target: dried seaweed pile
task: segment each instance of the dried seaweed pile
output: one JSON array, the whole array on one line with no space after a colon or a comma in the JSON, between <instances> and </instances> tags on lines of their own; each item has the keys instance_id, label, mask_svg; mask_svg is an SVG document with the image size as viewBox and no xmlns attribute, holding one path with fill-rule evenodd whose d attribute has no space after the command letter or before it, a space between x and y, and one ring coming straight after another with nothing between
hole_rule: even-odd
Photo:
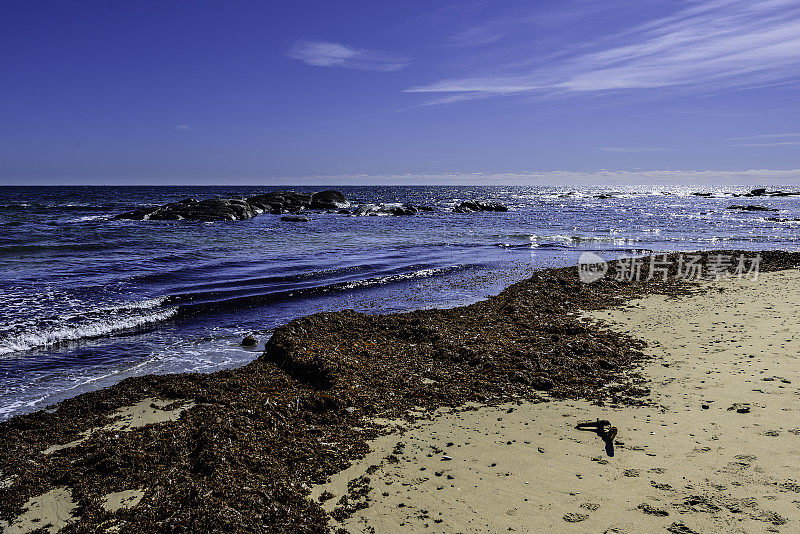
<instances>
[{"instance_id":1,"label":"dried seaweed pile","mask_svg":"<svg viewBox=\"0 0 800 534\"><path fill-rule=\"evenodd\" d=\"M491 403L517 399L542 400L543 391L552 398L582 398L623 403L645 401L648 390L635 373L635 364L643 359L640 342L579 319L577 310L606 307L649 292L680 294L692 286L673 279L663 282L620 282L608 279L589 285L578 282L576 268L544 270L488 300L464 307L377 316L345 311L314 315L293 321L275 331L261 358L239 369L208 374L133 377L113 387L64 401L56 409L18 417L0 425L0 478L14 477L12 486L0 489L0 519L12 519L29 498L61 485L71 488L80 520L67 527L66 532L87 532L117 526L123 532L326 532L329 519L319 505L306 497L309 486L322 481L368 451L366 442L381 430L370 423L370 416L399 417L412 407L431 409L474 401ZM51 444L71 442L80 432L105 424L113 410L149 397L196 401L197 405L173 421L125 432L96 432L77 446L46 455L41 452ZM136 508L109 513L101 505L106 493L134 488L147 490ZM798 267L800 254L764 253L762 271Z\"/></svg>"}]
</instances>

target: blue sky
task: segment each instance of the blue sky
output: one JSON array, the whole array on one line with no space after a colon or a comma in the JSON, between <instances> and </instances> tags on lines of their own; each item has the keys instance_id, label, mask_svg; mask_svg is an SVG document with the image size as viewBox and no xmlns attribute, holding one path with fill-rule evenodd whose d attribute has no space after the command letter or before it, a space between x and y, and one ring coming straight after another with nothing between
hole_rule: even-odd
<instances>
[{"instance_id":1,"label":"blue sky","mask_svg":"<svg viewBox=\"0 0 800 534\"><path fill-rule=\"evenodd\" d=\"M672 0L402 1L150 1L123 2L12 0L3 3L0 32L0 183L162 184L375 183L561 183L573 181L800 182L800 56L800 0Z\"/></svg>"}]
</instances>

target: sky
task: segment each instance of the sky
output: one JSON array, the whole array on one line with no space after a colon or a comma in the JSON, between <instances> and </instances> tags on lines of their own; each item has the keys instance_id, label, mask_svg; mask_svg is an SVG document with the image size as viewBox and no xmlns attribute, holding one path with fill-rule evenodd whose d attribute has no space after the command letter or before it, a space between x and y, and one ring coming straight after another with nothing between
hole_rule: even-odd
<instances>
[{"instance_id":1,"label":"sky","mask_svg":"<svg viewBox=\"0 0 800 534\"><path fill-rule=\"evenodd\" d=\"M0 19L0 184L392 184L441 183L532 184L645 182L800 183L800 0L715 0L357 1L156 0L119 1L5 0Z\"/></svg>"}]
</instances>

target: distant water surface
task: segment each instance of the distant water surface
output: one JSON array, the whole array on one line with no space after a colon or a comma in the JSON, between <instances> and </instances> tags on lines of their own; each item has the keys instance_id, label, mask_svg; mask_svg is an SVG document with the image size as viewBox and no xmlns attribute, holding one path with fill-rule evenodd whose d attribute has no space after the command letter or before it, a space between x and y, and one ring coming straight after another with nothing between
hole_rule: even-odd
<instances>
[{"instance_id":1,"label":"distant water surface","mask_svg":"<svg viewBox=\"0 0 800 534\"><path fill-rule=\"evenodd\" d=\"M570 189L553 187L338 187L354 203L400 202L432 206L436 210L406 217L353 217L337 214L312 214L309 223L285 222L268 213L246 221L208 223L181 221L113 221L113 215L147 205L156 205L185 198L246 197L286 187L0 187L0 420L139 374L213 370L240 365L257 357L260 351L243 349L238 342L251 330L264 340L275 327L312 312L349 308L374 313L463 304L493 294L541 267L574 264L582 251L593 250L610 259L629 250L762 249L800 250L799 222L769 221L768 217L800 218L800 198L730 198L748 188L716 188L716 198L693 197L689 188ZM507 213L454 214L451 207L466 199L493 200L510 206ZM744 212L726 209L730 204L755 204L774 207L780 212ZM298 186L298 191L317 191L327 188ZM612 194L612 198L594 198L601 193Z\"/></svg>"}]
</instances>

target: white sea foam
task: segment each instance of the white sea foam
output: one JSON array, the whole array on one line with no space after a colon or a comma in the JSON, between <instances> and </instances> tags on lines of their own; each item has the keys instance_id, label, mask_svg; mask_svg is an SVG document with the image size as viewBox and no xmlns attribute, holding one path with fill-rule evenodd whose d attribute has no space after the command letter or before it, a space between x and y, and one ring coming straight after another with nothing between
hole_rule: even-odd
<instances>
[{"instance_id":1,"label":"white sea foam","mask_svg":"<svg viewBox=\"0 0 800 534\"><path fill-rule=\"evenodd\" d=\"M429 277L445 271L445 269L423 269L409 273L392 275L350 282L349 282L340 287L347 289L351 289L389 283L404 280Z\"/></svg>"},{"instance_id":2,"label":"white sea foam","mask_svg":"<svg viewBox=\"0 0 800 534\"><path fill-rule=\"evenodd\" d=\"M83 216L73 219L73 222L85 222L97 220L106 220L111 218L112 216L108 214L98 215Z\"/></svg>"},{"instance_id":3,"label":"white sea foam","mask_svg":"<svg viewBox=\"0 0 800 534\"><path fill-rule=\"evenodd\" d=\"M43 396L30 400L17 400L0 406L0 421L4 420L22 410L26 411L30 411L47 398L47 396Z\"/></svg>"},{"instance_id":4,"label":"white sea foam","mask_svg":"<svg viewBox=\"0 0 800 534\"><path fill-rule=\"evenodd\" d=\"M150 313L121 316L117 315L111 318L97 319L79 325L58 327L44 330L33 329L32 331L11 336L0 340L0 355L57 345L66 342L99 337L122 331L134 329L171 318L177 313L177 307Z\"/></svg>"},{"instance_id":5,"label":"white sea foam","mask_svg":"<svg viewBox=\"0 0 800 534\"><path fill-rule=\"evenodd\" d=\"M605 243L609 244L622 245L634 242L635 238L631 237L599 236L576 235L570 234L562 234L540 235L533 234L529 236L532 246L540 246L540 243L555 243L567 245L572 245L584 243Z\"/></svg>"}]
</instances>

